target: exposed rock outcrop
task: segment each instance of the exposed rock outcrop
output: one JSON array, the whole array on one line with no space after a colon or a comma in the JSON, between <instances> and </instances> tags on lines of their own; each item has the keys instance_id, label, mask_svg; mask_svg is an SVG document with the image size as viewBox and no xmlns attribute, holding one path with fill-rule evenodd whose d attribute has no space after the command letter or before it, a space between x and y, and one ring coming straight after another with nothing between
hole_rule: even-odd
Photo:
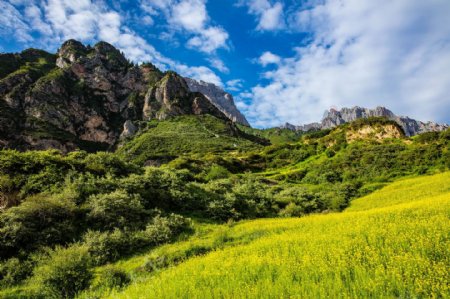
<instances>
[{"instance_id":1,"label":"exposed rock outcrop","mask_svg":"<svg viewBox=\"0 0 450 299\"><path fill-rule=\"evenodd\" d=\"M196 80L188 78L185 78L187 84L191 92L199 92L203 94L222 112L230 119L234 122L242 125L249 126L250 125L245 117L237 108L234 101L233 96L214 84Z\"/></svg>"},{"instance_id":2,"label":"exposed rock outcrop","mask_svg":"<svg viewBox=\"0 0 450 299\"><path fill-rule=\"evenodd\" d=\"M112 148L121 137L129 137L137 132L132 122L156 118L160 120L183 114L211 114L219 118L231 121L202 94L190 90L184 78L173 72L163 73L150 63L136 66L129 62L119 50L105 42L100 42L91 47L74 40L69 40L64 43L55 55L39 50L30 49L18 54L0 54L0 148L36 149L55 148L68 151L78 148L93 150Z\"/></svg>"},{"instance_id":3,"label":"exposed rock outcrop","mask_svg":"<svg viewBox=\"0 0 450 299\"><path fill-rule=\"evenodd\" d=\"M426 132L435 131L443 131L450 127L446 124L439 124L432 122L424 122L415 120L408 117L398 116L388 109L384 107L377 107L374 109L369 109L356 106L352 108L342 108L341 110L331 109L325 112L322 121L319 123L314 123L298 126L287 123L282 127L285 128L296 131L305 131L325 129L332 128L342 124L354 121L361 118L378 117L384 117L398 123L402 128L406 136L412 136Z\"/></svg>"}]
</instances>

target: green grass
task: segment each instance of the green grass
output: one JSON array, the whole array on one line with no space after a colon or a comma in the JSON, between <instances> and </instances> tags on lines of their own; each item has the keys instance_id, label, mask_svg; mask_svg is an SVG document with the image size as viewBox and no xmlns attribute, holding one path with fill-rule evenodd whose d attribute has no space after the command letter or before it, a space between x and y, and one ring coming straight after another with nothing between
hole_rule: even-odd
<instances>
[{"instance_id":1,"label":"green grass","mask_svg":"<svg viewBox=\"0 0 450 299\"><path fill-rule=\"evenodd\" d=\"M146 259L154 259L158 256L178 254L182 256L190 248L200 245L210 249L196 257L180 258L178 262L151 272L141 272L126 289L112 291L109 298L325 298L385 298L390 297L413 298L445 297L449 296L450 262L449 217L450 207L449 172L432 176L400 180L366 197L355 200L347 212L286 219L265 219L241 222L235 225L212 226L187 241L164 246L148 253L116 264L128 271L138 273Z\"/></svg>"},{"instance_id":2,"label":"green grass","mask_svg":"<svg viewBox=\"0 0 450 299\"><path fill-rule=\"evenodd\" d=\"M180 156L195 154L218 153L228 151L233 151L246 150L259 147L259 145L239 135L239 132L233 129L228 123L209 115L203 115L199 116L181 116L163 121L150 121L145 129L136 137L118 149L119 154L138 163L143 163L149 159L168 158L174 158Z\"/></svg>"}]
</instances>

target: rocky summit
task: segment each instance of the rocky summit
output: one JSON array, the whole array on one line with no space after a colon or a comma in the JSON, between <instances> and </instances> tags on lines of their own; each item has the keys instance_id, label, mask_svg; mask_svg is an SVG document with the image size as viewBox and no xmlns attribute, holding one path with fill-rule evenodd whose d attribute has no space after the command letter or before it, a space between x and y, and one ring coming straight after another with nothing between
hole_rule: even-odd
<instances>
[{"instance_id":1,"label":"rocky summit","mask_svg":"<svg viewBox=\"0 0 450 299\"><path fill-rule=\"evenodd\" d=\"M221 111L229 111L235 105L229 97L224 108L219 101L212 103L212 95L207 96L189 87L185 79L174 72L162 72L149 62L137 66L127 60L121 52L107 42L99 42L94 47L86 46L75 40L69 40L64 43L55 55L40 50L30 49L14 54L0 54L0 148L39 149L55 148L66 152L77 148L88 149L112 149L120 139L132 136L137 131L136 122L154 119L162 120L174 116L208 114L227 121L231 120L247 124L245 119L231 116L238 110L225 114Z\"/></svg>"},{"instance_id":2,"label":"rocky summit","mask_svg":"<svg viewBox=\"0 0 450 299\"><path fill-rule=\"evenodd\" d=\"M221 88L214 84L202 81L198 81L190 78L185 78L187 84L189 88L192 92L199 92L203 94L220 110L229 118L235 122L246 126L250 126L250 125L244 115L238 110L236 106L232 95L226 92Z\"/></svg>"},{"instance_id":3,"label":"rocky summit","mask_svg":"<svg viewBox=\"0 0 450 299\"><path fill-rule=\"evenodd\" d=\"M446 124L440 124L433 122L424 122L412 119L408 117L398 116L388 109L384 107L377 107L374 109L369 109L356 106L352 108L342 108L341 110L331 109L325 112L321 122L313 123L297 126L287 123L281 127L296 131L308 131L333 128L342 124L354 121L361 118L382 117L395 121L401 126L406 136L412 136L427 132L437 132L446 130L450 126Z\"/></svg>"}]
</instances>

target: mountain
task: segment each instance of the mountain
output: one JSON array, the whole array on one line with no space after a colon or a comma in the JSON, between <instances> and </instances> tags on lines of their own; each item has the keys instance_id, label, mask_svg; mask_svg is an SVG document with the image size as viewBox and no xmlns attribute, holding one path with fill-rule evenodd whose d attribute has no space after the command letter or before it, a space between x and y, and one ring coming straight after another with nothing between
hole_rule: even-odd
<instances>
[{"instance_id":1,"label":"mountain","mask_svg":"<svg viewBox=\"0 0 450 299\"><path fill-rule=\"evenodd\" d=\"M94 47L86 46L75 40L67 40L54 55L41 50L30 49L14 54L0 54L0 148L39 149L55 148L66 152L79 148L90 150L109 149L113 148L121 138L129 137L137 131L137 122L154 119L161 120L180 115L193 115L210 114L225 122L232 121L222 112L203 93L191 91L184 78L172 71L162 72L149 62L137 66L127 60L121 52L106 42L99 42ZM227 107L235 107L232 98L228 98Z\"/></svg>"},{"instance_id":2,"label":"mountain","mask_svg":"<svg viewBox=\"0 0 450 299\"><path fill-rule=\"evenodd\" d=\"M384 107L377 107L374 109L369 109L356 106L352 108L342 108L341 110L331 109L325 112L322 121L319 123L313 123L297 126L287 123L281 128L286 128L295 131L305 131L325 129L333 128L342 124L354 121L361 118L378 117L385 117L398 123L402 128L406 136L412 136L427 132L437 132L446 130L450 126L446 124L440 124L433 122L424 122L415 120L408 117L398 116L388 109Z\"/></svg>"},{"instance_id":3,"label":"mountain","mask_svg":"<svg viewBox=\"0 0 450 299\"><path fill-rule=\"evenodd\" d=\"M221 88L211 83L196 80L188 78L185 78L187 84L191 92L199 92L203 94L220 110L229 118L233 121L244 126L251 127L244 115L239 111L235 105L234 100L232 95L226 92Z\"/></svg>"}]
</instances>

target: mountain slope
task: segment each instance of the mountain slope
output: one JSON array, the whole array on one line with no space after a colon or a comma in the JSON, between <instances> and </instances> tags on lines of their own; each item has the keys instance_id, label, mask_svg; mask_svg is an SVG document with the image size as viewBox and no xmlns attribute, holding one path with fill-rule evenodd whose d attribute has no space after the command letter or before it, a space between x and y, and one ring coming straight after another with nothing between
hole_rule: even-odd
<instances>
[{"instance_id":1,"label":"mountain slope","mask_svg":"<svg viewBox=\"0 0 450 299\"><path fill-rule=\"evenodd\" d=\"M154 119L162 120L179 115L196 115L209 114L225 121L232 121L202 94L198 92L191 92L184 78L171 71L163 73L151 64L147 63L137 66L129 62L121 52L106 42L99 42L94 47L86 46L75 40L69 40L63 44L55 56L43 51L30 49L18 54L0 54L0 132L0 144L1 148L36 149L56 148L66 152L79 148L91 150L113 149L122 136L131 136L136 130L136 122Z\"/></svg>"},{"instance_id":2,"label":"mountain slope","mask_svg":"<svg viewBox=\"0 0 450 299\"><path fill-rule=\"evenodd\" d=\"M448 224L448 214L450 210L450 190L441 187L450 180L450 172L399 181L366 197L355 200L348 212L338 214L318 215L301 218L254 220L219 229L225 241L222 248L214 248L214 237L219 238L218 232L214 231L208 235L179 244L169 245L163 250L156 250L146 256L139 256L117 266L130 270L139 265L139 261L162 258L182 254L194 248L210 248L213 252L188 259L179 265L147 274L121 292L115 290L108 298L137 298L144 297L167 298L189 297L196 298L235 297L262 298L299 296L304 298L337 297L445 297L448 293L450 242L447 236L450 231ZM389 195L394 189L397 194L396 200L390 202ZM426 190L436 190L432 194Z\"/></svg>"}]
</instances>

